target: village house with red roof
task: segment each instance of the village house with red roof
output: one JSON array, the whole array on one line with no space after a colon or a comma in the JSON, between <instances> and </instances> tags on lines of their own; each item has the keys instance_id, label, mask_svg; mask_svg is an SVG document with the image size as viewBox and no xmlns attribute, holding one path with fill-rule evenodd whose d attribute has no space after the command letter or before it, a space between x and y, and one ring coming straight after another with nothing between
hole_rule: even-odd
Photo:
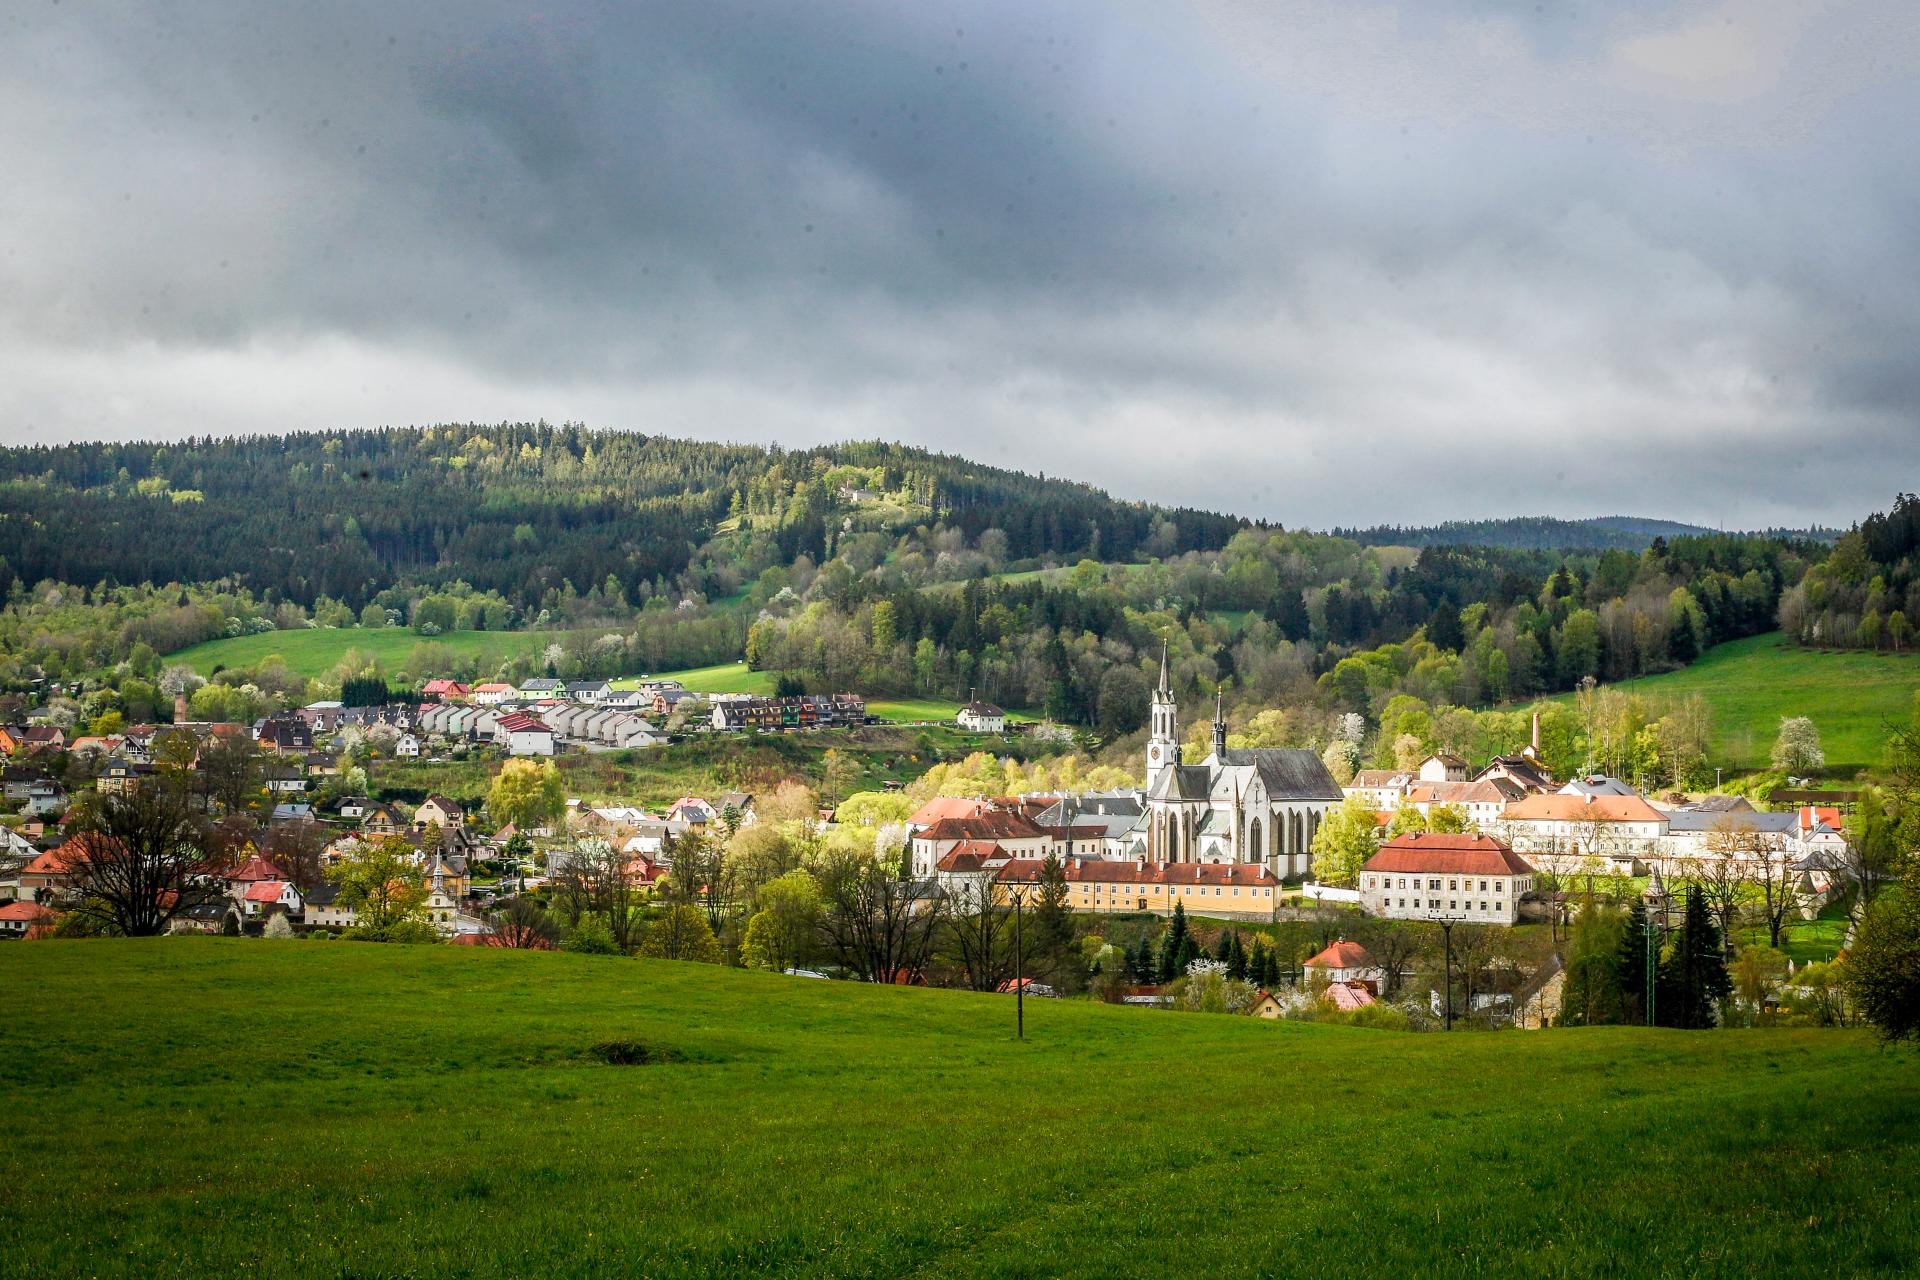
<instances>
[{"instance_id":1,"label":"village house with red roof","mask_svg":"<svg viewBox=\"0 0 1920 1280\"><path fill-rule=\"evenodd\" d=\"M1370 914L1398 919L1446 920L1510 926L1518 921L1520 900L1533 890L1533 869L1506 844L1488 835L1419 833L1402 836L1382 846L1361 868L1358 877L1361 907Z\"/></svg>"}]
</instances>

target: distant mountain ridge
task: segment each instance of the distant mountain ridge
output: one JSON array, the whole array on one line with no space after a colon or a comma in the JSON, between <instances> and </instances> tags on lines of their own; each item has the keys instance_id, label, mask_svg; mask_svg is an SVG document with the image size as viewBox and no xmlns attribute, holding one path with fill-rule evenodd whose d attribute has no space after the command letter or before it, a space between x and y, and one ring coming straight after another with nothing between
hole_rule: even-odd
<instances>
[{"instance_id":1,"label":"distant mountain ridge","mask_svg":"<svg viewBox=\"0 0 1920 1280\"><path fill-rule=\"evenodd\" d=\"M1335 528L1332 533L1367 546L1483 546L1517 550L1645 550L1657 538L1712 536L1724 531L1672 520L1622 515L1612 515L1572 520L1546 516L1530 516L1468 521L1451 521L1429 526L1378 525L1367 528ZM1840 531L1820 528L1752 531L1764 536L1821 542L1833 541Z\"/></svg>"}]
</instances>

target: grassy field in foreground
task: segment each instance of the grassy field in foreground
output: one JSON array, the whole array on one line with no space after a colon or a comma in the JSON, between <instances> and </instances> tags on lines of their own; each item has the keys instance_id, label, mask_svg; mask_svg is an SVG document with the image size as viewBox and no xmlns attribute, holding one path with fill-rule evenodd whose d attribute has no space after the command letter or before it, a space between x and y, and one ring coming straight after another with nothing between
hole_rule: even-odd
<instances>
[{"instance_id":1,"label":"grassy field in foreground","mask_svg":"<svg viewBox=\"0 0 1920 1280\"><path fill-rule=\"evenodd\" d=\"M1768 767L1768 757L1782 716L1808 715L1820 732L1830 772L1843 776L1882 763L1886 722L1906 720L1920 685L1920 655L1810 651L1788 644L1778 632L1715 646L1693 665L1680 671L1618 683L1612 687L1661 699L1679 699L1697 691L1709 702L1714 714L1713 764L1756 771Z\"/></svg>"},{"instance_id":2,"label":"grassy field in foreground","mask_svg":"<svg viewBox=\"0 0 1920 1280\"><path fill-rule=\"evenodd\" d=\"M484 950L200 938L0 946L9 1013L0 1024L0 1077L13 1119L0 1163L0 1256L17 1275L1008 1275L1907 1275L1920 1241L1912 1169L1920 1151L1920 1062L1851 1033L1595 1031L1409 1035L1048 1001L1028 1002L1028 1040L1016 1042L1006 997L820 982L659 962ZM608 1065L593 1047L615 1040L640 1046L653 1065Z\"/></svg>"},{"instance_id":3,"label":"grassy field in foreground","mask_svg":"<svg viewBox=\"0 0 1920 1280\"><path fill-rule=\"evenodd\" d=\"M562 633L458 631L434 637L422 636L407 628L320 628L278 631L207 641L166 656L168 661L186 663L203 675L210 675L216 667L248 669L277 654L291 671L310 679L328 673L350 649L376 658L387 673L406 670L416 645L444 646L457 654L474 656L485 664L526 653L562 638ZM436 674L407 671L414 677Z\"/></svg>"}]
</instances>

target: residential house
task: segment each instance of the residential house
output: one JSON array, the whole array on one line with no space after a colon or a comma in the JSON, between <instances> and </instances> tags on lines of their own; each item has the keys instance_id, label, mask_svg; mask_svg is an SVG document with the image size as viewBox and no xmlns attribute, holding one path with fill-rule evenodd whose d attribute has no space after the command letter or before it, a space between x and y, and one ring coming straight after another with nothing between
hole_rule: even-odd
<instances>
[{"instance_id":1,"label":"residential house","mask_svg":"<svg viewBox=\"0 0 1920 1280\"><path fill-rule=\"evenodd\" d=\"M1439 753L1430 756L1418 767L1418 781L1426 783L1463 782L1469 780L1470 768L1466 761L1451 753Z\"/></svg>"},{"instance_id":2,"label":"residential house","mask_svg":"<svg viewBox=\"0 0 1920 1280\"><path fill-rule=\"evenodd\" d=\"M22 939L37 930L50 928L59 917L55 912L43 904L28 900L19 900L0 906L0 938Z\"/></svg>"},{"instance_id":3,"label":"residential house","mask_svg":"<svg viewBox=\"0 0 1920 1280\"><path fill-rule=\"evenodd\" d=\"M528 699L536 699L560 696L564 691L564 683L557 679L541 677L524 681L518 686L521 696Z\"/></svg>"},{"instance_id":4,"label":"residential house","mask_svg":"<svg viewBox=\"0 0 1920 1280\"><path fill-rule=\"evenodd\" d=\"M29 816L42 817L63 812L68 806L68 794L60 784L50 779L43 779L29 784L23 812Z\"/></svg>"},{"instance_id":5,"label":"residential house","mask_svg":"<svg viewBox=\"0 0 1920 1280\"><path fill-rule=\"evenodd\" d=\"M517 692L513 684L502 682L488 682L475 685L471 693L472 701L479 705L494 706L516 697Z\"/></svg>"},{"instance_id":6,"label":"residential house","mask_svg":"<svg viewBox=\"0 0 1920 1280\"><path fill-rule=\"evenodd\" d=\"M471 691L468 685L457 680L444 678L436 678L426 682L422 689L423 696L445 702L450 702L466 698Z\"/></svg>"},{"instance_id":7,"label":"residential house","mask_svg":"<svg viewBox=\"0 0 1920 1280\"><path fill-rule=\"evenodd\" d=\"M1411 807L1430 818L1435 808L1448 807L1460 810L1474 827L1490 831L1503 817L1508 806L1526 798L1528 792L1517 783L1503 778L1473 781L1415 782L1402 800L1402 807Z\"/></svg>"},{"instance_id":8,"label":"residential house","mask_svg":"<svg viewBox=\"0 0 1920 1280\"><path fill-rule=\"evenodd\" d=\"M974 699L960 708L956 716L957 725L962 731L993 734L1003 733L1006 728L1006 712L993 703Z\"/></svg>"},{"instance_id":9,"label":"residential house","mask_svg":"<svg viewBox=\"0 0 1920 1280\"><path fill-rule=\"evenodd\" d=\"M303 899L297 885L289 881L266 880L245 884L236 900L245 922L263 922L274 914L284 914L291 919L302 915Z\"/></svg>"},{"instance_id":10,"label":"residential house","mask_svg":"<svg viewBox=\"0 0 1920 1280\"><path fill-rule=\"evenodd\" d=\"M1406 834L1384 845L1361 867L1358 878L1362 909L1374 915L1398 919L1443 920L1509 925L1518 922L1520 900L1533 889L1533 868L1503 842L1485 834Z\"/></svg>"},{"instance_id":11,"label":"residential house","mask_svg":"<svg viewBox=\"0 0 1920 1280\"><path fill-rule=\"evenodd\" d=\"M564 687L564 696L570 700L596 706L603 702L611 691L611 685L605 680L567 682Z\"/></svg>"},{"instance_id":12,"label":"residential house","mask_svg":"<svg viewBox=\"0 0 1920 1280\"><path fill-rule=\"evenodd\" d=\"M1532 864L1556 871L1637 874L1642 865L1659 856L1668 828L1667 816L1636 794L1617 795L1609 791L1563 792L1552 794L1534 794L1507 806L1496 825L1498 834Z\"/></svg>"},{"instance_id":13,"label":"residential house","mask_svg":"<svg viewBox=\"0 0 1920 1280\"><path fill-rule=\"evenodd\" d=\"M1405 771L1368 769L1356 772L1350 784L1342 788L1343 797L1359 796L1372 808L1379 811L1391 811L1397 808L1416 780L1416 775Z\"/></svg>"},{"instance_id":14,"label":"residential house","mask_svg":"<svg viewBox=\"0 0 1920 1280\"><path fill-rule=\"evenodd\" d=\"M910 840L912 875L917 879L933 878L938 864L952 849L964 843L997 845L1008 857L1019 856L1045 857L1054 850L1054 837L1023 813L989 808L965 818L946 818L912 834Z\"/></svg>"},{"instance_id":15,"label":"residential house","mask_svg":"<svg viewBox=\"0 0 1920 1280\"><path fill-rule=\"evenodd\" d=\"M317 887L305 896L303 922L310 927L333 929L348 929L358 926L358 913L339 904L340 886L329 883Z\"/></svg>"},{"instance_id":16,"label":"residential house","mask_svg":"<svg viewBox=\"0 0 1920 1280\"><path fill-rule=\"evenodd\" d=\"M318 733L332 733L343 723L346 708L338 700L323 700L307 704L297 713Z\"/></svg>"},{"instance_id":17,"label":"residential house","mask_svg":"<svg viewBox=\"0 0 1920 1280\"><path fill-rule=\"evenodd\" d=\"M393 752L396 758L405 759L418 759L422 753L422 745L418 736L411 732L402 732L395 741Z\"/></svg>"},{"instance_id":18,"label":"residential house","mask_svg":"<svg viewBox=\"0 0 1920 1280\"><path fill-rule=\"evenodd\" d=\"M509 754L515 756L553 756L556 750L554 730L541 720L523 713L510 713L500 717L495 732L504 735Z\"/></svg>"},{"instance_id":19,"label":"residential house","mask_svg":"<svg viewBox=\"0 0 1920 1280\"><path fill-rule=\"evenodd\" d=\"M465 815L463 807L449 798L433 792L414 812L414 824L421 826L431 823L439 826L457 829L464 825Z\"/></svg>"},{"instance_id":20,"label":"residential house","mask_svg":"<svg viewBox=\"0 0 1920 1280\"><path fill-rule=\"evenodd\" d=\"M119 756L109 761L96 780L96 788L102 795L128 795L139 789L154 773L154 766L149 763L135 763Z\"/></svg>"},{"instance_id":21,"label":"residential house","mask_svg":"<svg viewBox=\"0 0 1920 1280\"><path fill-rule=\"evenodd\" d=\"M1378 966L1366 948L1358 943L1342 939L1334 942L1304 962L1303 969L1309 977L1320 977L1331 983L1357 982L1377 993L1386 976L1385 970Z\"/></svg>"}]
</instances>

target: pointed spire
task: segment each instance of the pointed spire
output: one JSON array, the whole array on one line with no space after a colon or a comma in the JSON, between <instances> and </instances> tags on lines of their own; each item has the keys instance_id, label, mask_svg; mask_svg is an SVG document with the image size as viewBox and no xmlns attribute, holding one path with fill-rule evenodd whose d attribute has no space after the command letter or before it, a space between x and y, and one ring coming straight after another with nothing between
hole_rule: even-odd
<instances>
[{"instance_id":1,"label":"pointed spire","mask_svg":"<svg viewBox=\"0 0 1920 1280\"><path fill-rule=\"evenodd\" d=\"M1164 639L1158 691L1162 693L1170 693L1168 654L1168 645Z\"/></svg>"}]
</instances>

